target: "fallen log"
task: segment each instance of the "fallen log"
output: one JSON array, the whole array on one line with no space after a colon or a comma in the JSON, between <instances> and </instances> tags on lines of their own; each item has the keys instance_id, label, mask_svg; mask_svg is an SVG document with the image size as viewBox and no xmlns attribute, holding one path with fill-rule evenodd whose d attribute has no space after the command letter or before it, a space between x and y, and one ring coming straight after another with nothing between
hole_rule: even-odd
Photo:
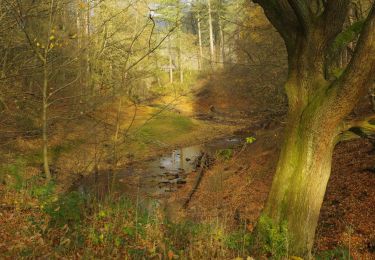
<instances>
[{"instance_id":1,"label":"fallen log","mask_svg":"<svg viewBox=\"0 0 375 260\"><path fill-rule=\"evenodd\" d=\"M197 190L202 179L206 166L207 160L208 162L208 157L207 153L204 153L201 158L200 163L199 171L192 189L186 199L183 205L183 208L187 208L188 205L192 198L194 194Z\"/></svg>"}]
</instances>

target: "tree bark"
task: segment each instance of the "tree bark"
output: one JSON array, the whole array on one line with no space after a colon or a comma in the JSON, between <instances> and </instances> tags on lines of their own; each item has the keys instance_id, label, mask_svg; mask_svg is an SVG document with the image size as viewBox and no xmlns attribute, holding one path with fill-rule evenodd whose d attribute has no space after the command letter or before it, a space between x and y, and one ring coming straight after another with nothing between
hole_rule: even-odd
<instances>
[{"instance_id":1,"label":"tree bark","mask_svg":"<svg viewBox=\"0 0 375 260\"><path fill-rule=\"evenodd\" d=\"M181 39L181 35L179 32L178 37L178 57L179 69L179 73L180 83L184 83L184 71L183 67L182 52Z\"/></svg>"},{"instance_id":2,"label":"tree bark","mask_svg":"<svg viewBox=\"0 0 375 260\"><path fill-rule=\"evenodd\" d=\"M286 225L287 229L286 234L288 254L310 259L315 233L320 211L331 169L332 154L336 143L345 130L344 119L352 110L359 99L373 83L375 79L375 6L370 12L357 44L354 54L342 75L336 79L327 79L325 74L326 54L335 37L341 32L347 11L349 0L326 1L324 10L314 17L308 6L310 2L303 0L280 0L275 5L273 1L258 0L264 9L266 14L284 39L288 52L289 74L285 87L289 104L287 125L285 131L285 142L281 150L276 172L266 206L263 214L271 219L277 227ZM265 230L260 226L258 230Z\"/></svg>"},{"instance_id":3,"label":"tree bark","mask_svg":"<svg viewBox=\"0 0 375 260\"><path fill-rule=\"evenodd\" d=\"M90 29L91 25L91 21L90 17L91 7L90 1L87 1L86 13L85 22L85 33L86 33L85 37L86 59L85 63L86 69L86 90L88 94L89 92L91 96L95 96L94 90L95 92L94 87L91 83L92 83L91 66L90 47L91 35Z\"/></svg>"},{"instance_id":4,"label":"tree bark","mask_svg":"<svg viewBox=\"0 0 375 260\"><path fill-rule=\"evenodd\" d=\"M171 39L169 35L168 42L168 47L169 63L169 81L171 85L173 82L173 63L172 54Z\"/></svg>"},{"instance_id":5,"label":"tree bark","mask_svg":"<svg viewBox=\"0 0 375 260\"><path fill-rule=\"evenodd\" d=\"M226 62L225 51L224 31L222 23L221 18L219 18L218 23L220 35L220 59L221 67L224 67Z\"/></svg>"},{"instance_id":6,"label":"tree bark","mask_svg":"<svg viewBox=\"0 0 375 260\"><path fill-rule=\"evenodd\" d=\"M264 213L279 225L286 223L288 228L288 236L289 254L309 258L314 239L315 231L317 224L320 210L329 177L330 176L332 155L336 140L337 135L340 131L340 122L337 121L333 122L327 116L329 107L325 106L319 106L328 98L323 95L316 98L309 103L294 110L289 110L288 120L288 124L285 131L285 142L282 148L276 172L267 204Z\"/></svg>"},{"instance_id":7,"label":"tree bark","mask_svg":"<svg viewBox=\"0 0 375 260\"><path fill-rule=\"evenodd\" d=\"M209 32L210 50L210 58L211 66L214 67L215 59L215 50L214 37L213 30L212 13L211 4L211 0L207 0L208 8L208 14Z\"/></svg>"},{"instance_id":8,"label":"tree bark","mask_svg":"<svg viewBox=\"0 0 375 260\"><path fill-rule=\"evenodd\" d=\"M198 62L199 60L199 70L202 70L203 64L203 50L202 43L201 26L201 20L199 12L198 11L197 21L198 31L198 35L199 51L199 57Z\"/></svg>"},{"instance_id":9,"label":"tree bark","mask_svg":"<svg viewBox=\"0 0 375 260\"><path fill-rule=\"evenodd\" d=\"M48 76L47 61L45 60L43 64L43 88L42 90L43 94L42 111L42 128L43 150L43 166L46 177L47 182L51 182L51 174L49 165L48 152L48 120L47 116L48 102Z\"/></svg>"}]
</instances>

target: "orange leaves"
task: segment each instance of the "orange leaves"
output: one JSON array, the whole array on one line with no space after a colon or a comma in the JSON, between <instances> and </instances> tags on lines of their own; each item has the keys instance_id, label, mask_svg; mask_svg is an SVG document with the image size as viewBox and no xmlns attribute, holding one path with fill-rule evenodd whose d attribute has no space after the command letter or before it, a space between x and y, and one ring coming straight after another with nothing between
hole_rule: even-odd
<instances>
[{"instance_id":1,"label":"orange leaves","mask_svg":"<svg viewBox=\"0 0 375 260\"><path fill-rule=\"evenodd\" d=\"M174 256L174 255L173 251L169 250L167 256L168 256L168 260L172 260Z\"/></svg>"}]
</instances>

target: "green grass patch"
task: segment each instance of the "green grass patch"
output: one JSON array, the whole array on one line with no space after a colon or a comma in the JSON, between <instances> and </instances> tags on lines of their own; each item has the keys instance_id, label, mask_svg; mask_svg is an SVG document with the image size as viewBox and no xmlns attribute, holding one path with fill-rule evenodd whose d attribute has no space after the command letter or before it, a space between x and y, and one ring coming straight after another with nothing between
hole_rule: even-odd
<instances>
[{"instance_id":1,"label":"green grass patch","mask_svg":"<svg viewBox=\"0 0 375 260\"><path fill-rule=\"evenodd\" d=\"M157 116L146 123L145 125L141 126L140 130L136 134L136 139L141 143L145 143L147 144L152 143L157 144L158 142L167 143L171 143L175 140L184 135L185 135L194 130L195 124L191 118L187 117L171 112L167 112Z\"/></svg>"},{"instance_id":2,"label":"green grass patch","mask_svg":"<svg viewBox=\"0 0 375 260\"><path fill-rule=\"evenodd\" d=\"M26 161L22 158L18 157L14 162L6 164L0 166L0 181L7 183L8 187L15 190L19 191L24 188L25 188L26 185L25 174Z\"/></svg>"}]
</instances>

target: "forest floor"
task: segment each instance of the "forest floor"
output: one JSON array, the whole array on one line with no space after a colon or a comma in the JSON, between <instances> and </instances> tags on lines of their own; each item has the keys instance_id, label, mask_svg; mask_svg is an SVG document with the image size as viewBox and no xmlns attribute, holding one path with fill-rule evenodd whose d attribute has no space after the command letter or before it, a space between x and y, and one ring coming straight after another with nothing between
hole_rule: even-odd
<instances>
[{"instance_id":1,"label":"forest floor","mask_svg":"<svg viewBox=\"0 0 375 260\"><path fill-rule=\"evenodd\" d=\"M335 150L332 171L322 209L317 231L315 245L315 254L324 254L324 259L348 259L343 256L347 250L354 259L375 259L374 245L375 239L375 202L375 179L374 172L375 156L372 143L361 139L340 143ZM235 153L231 160L218 162L206 172L200 187L195 194L186 211L181 211L180 217L202 221L212 222L219 219L229 226L235 228L242 228L247 231L252 231L258 219L265 204L275 170L282 135L280 128L255 131L256 141L244 149L239 153ZM172 200L183 200L191 188L189 184L194 183L193 176L188 185L181 189ZM254 130L250 129L249 134L254 134Z\"/></svg>"},{"instance_id":2,"label":"forest floor","mask_svg":"<svg viewBox=\"0 0 375 260\"><path fill-rule=\"evenodd\" d=\"M16 146L22 156L7 168L7 178L0 186L0 237L0 255L7 259L32 257L37 258L80 258L84 257L113 258L124 256L136 259L139 252L147 251L148 256L170 259L176 259L177 255L192 259L232 259L236 256L246 257L249 253L244 249L246 235L253 230L267 198L275 169L282 140L282 135L285 118L285 97L272 95L265 97L256 92L249 91L249 80L239 72L240 76L233 73L214 75L200 81L197 87L188 93L177 97L169 95L139 106L133 123L135 107L130 103L124 102L120 115L124 120L121 124L122 131L130 136L129 140L121 146L120 151L122 155L118 167L157 156L176 148L205 142L216 138L234 135L254 137L256 142L243 145L232 154L231 158L217 158L204 175L198 189L194 194L186 209L181 208L170 215L179 226L146 222L143 227L138 226L139 213L132 208L112 209L112 203L85 206L84 215L75 197L60 198L52 194L48 187L35 189L29 185L40 172L40 154L36 153L41 140L16 140ZM374 146L367 140L359 139L340 143L335 149L332 172L322 208L315 241L314 253L322 259L347 259L347 253L355 259L375 259L375 159ZM75 122L57 126L51 141L52 151L52 163L57 182L58 195L68 190L71 184L94 169L98 164L101 171L110 168L112 163L108 158L112 144L117 113L117 102L102 107L79 124ZM169 197L168 202L182 204L191 190L197 176L189 174L185 185ZM237 231L223 236L221 229L205 233L193 223L220 223L224 230ZM147 238L137 236L140 228ZM273 107L265 106L273 99ZM19 170L28 177L19 176ZM120 220L125 211L128 216ZM159 212L152 217L159 219ZM239 246L237 234L241 234ZM118 250L123 246L126 253ZM77 227L72 222L81 223ZM194 234L193 238L186 234Z\"/></svg>"},{"instance_id":3,"label":"forest floor","mask_svg":"<svg viewBox=\"0 0 375 260\"><path fill-rule=\"evenodd\" d=\"M201 221L213 222L219 219L228 226L240 228L252 232L265 204L275 170L283 134L283 111L276 111L276 113L267 113L259 108L250 108L263 120L250 122L247 128L240 130L240 134L255 137L256 141L235 152L230 160L218 160L205 174L199 188L194 195L187 210L181 210L179 217ZM321 211L314 248L315 255L323 259L348 259L348 254L355 259L375 259L375 148L373 143L368 140L356 139L339 143L334 152L332 171ZM170 201L183 200L191 189L194 178L194 176L184 188L179 190L175 197ZM355 113L366 113L366 108L360 106ZM239 107L238 103L229 107ZM242 110L245 114L249 110ZM219 105L222 100L217 100Z\"/></svg>"}]
</instances>

